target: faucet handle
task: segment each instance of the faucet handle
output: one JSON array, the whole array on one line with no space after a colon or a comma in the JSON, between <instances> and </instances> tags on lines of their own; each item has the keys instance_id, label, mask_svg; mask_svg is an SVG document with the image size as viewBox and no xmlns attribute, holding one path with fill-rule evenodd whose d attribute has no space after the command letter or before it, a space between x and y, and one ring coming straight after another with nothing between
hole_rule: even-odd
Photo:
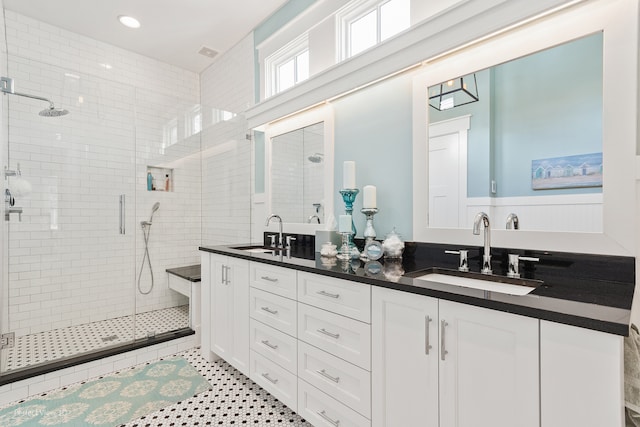
<instances>
[{"instance_id":1,"label":"faucet handle","mask_svg":"<svg viewBox=\"0 0 640 427\"><path fill-rule=\"evenodd\" d=\"M468 259L468 250L445 250L445 254L454 254L459 255L459 261L458 270L462 272L468 272L469 270Z\"/></svg>"},{"instance_id":2,"label":"faucet handle","mask_svg":"<svg viewBox=\"0 0 640 427\"><path fill-rule=\"evenodd\" d=\"M290 248L291 246L291 242L297 240L297 238L292 236L286 236L286 247Z\"/></svg>"},{"instance_id":3,"label":"faucet handle","mask_svg":"<svg viewBox=\"0 0 640 427\"><path fill-rule=\"evenodd\" d=\"M521 256L518 254L509 254L508 257L509 262L508 267L507 276L509 277L516 278L520 278L519 269L519 261L539 262L540 258L534 257Z\"/></svg>"},{"instance_id":4,"label":"faucet handle","mask_svg":"<svg viewBox=\"0 0 640 427\"><path fill-rule=\"evenodd\" d=\"M270 240L270 245L271 247L275 247L276 245L276 239L277 235L273 234L271 234L267 236Z\"/></svg>"}]
</instances>

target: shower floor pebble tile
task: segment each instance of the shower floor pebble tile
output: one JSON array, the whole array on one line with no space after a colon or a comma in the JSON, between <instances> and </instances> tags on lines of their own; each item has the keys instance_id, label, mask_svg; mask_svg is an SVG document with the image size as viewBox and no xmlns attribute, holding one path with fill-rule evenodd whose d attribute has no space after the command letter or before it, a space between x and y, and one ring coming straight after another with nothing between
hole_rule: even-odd
<instances>
[{"instance_id":1,"label":"shower floor pebble tile","mask_svg":"<svg viewBox=\"0 0 640 427\"><path fill-rule=\"evenodd\" d=\"M127 316L28 335L15 338L15 347L3 350L2 359L4 371L10 371L40 364L71 356L75 356L107 347L132 341L134 326L136 339L146 338L149 332L156 334L178 330L189 326L189 309L188 305L174 307L136 314L135 316Z\"/></svg>"},{"instance_id":2,"label":"shower floor pebble tile","mask_svg":"<svg viewBox=\"0 0 640 427\"><path fill-rule=\"evenodd\" d=\"M212 390L203 392L192 398L167 407L124 425L126 427L202 426L238 426L249 425L263 427L269 426L312 427L311 425L263 389L223 360L212 363L205 360L200 354L200 350L196 348L178 355L188 360L212 385Z\"/></svg>"}]
</instances>

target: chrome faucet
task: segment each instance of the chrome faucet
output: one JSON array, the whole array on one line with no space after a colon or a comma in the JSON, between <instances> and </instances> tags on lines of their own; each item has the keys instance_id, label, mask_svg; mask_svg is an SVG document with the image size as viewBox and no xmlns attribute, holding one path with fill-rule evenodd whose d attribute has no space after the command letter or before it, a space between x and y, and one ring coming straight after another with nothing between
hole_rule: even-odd
<instances>
[{"instance_id":1,"label":"chrome faucet","mask_svg":"<svg viewBox=\"0 0 640 427\"><path fill-rule=\"evenodd\" d=\"M322 222L317 214L314 214L310 216L309 217L307 220L307 223L310 223L315 219L319 225Z\"/></svg>"},{"instance_id":2,"label":"chrome faucet","mask_svg":"<svg viewBox=\"0 0 640 427\"><path fill-rule=\"evenodd\" d=\"M492 274L491 264L490 231L490 223L489 218L487 214L483 212L479 212L475 217L474 221L473 230L473 235L479 235L481 223L484 225L484 249L482 266L481 273L484 274Z\"/></svg>"},{"instance_id":3,"label":"chrome faucet","mask_svg":"<svg viewBox=\"0 0 640 427\"><path fill-rule=\"evenodd\" d=\"M278 243L278 247L281 248L283 247L283 225L282 220L280 216L275 214L271 214L267 219L265 223L265 226L269 226L271 219L275 219L278 221L279 225Z\"/></svg>"},{"instance_id":4,"label":"chrome faucet","mask_svg":"<svg viewBox=\"0 0 640 427\"><path fill-rule=\"evenodd\" d=\"M518 217L515 213L511 213L507 216L506 221L506 229L513 229L518 230L519 228L519 221Z\"/></svg>"}]
</instances>

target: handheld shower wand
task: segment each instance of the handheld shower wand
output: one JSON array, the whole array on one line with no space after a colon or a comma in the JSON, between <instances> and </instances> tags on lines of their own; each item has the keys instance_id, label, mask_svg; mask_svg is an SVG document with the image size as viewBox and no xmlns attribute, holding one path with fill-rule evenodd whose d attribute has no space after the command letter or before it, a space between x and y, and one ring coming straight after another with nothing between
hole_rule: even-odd
<instances>
[{"instance_id":1,"label":"handheld shower wand","mask_svg":"<svg viewBox=\"0 0 640 427\"><path fill-rule=\"evenodd\" d=\"M151 215L149 221L141 221L141 225L143 232L145 247L143 258L137 284L139 292L144 295L148 294L153 290L154 284L154 279L152 266L150 261L150 257L148 248L148 244L152 222L153 217L154 213L158 210L160 205L158 201L153 205ZM145 260L148 262L150 272L151 280L151 286L147 292L143 291L141 287L141 276L144 268Z\"/></svg>"}]
</instances>

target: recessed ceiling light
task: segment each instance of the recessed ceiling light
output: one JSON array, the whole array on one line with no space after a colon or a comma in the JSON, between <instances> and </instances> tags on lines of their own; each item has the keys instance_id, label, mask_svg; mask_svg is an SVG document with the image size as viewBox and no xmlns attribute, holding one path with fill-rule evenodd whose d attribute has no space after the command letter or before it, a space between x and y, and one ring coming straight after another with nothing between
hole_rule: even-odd
<instances>
[{"instance_id":1,"label":"recessed ceiling light","mask_svg":"<svg viewBox=\"0 0 640 427\"><path fill-rule=\"evenodd\" d=\"M140 28L141 25L139 21L135 18L130 16L125 15L121 15L117 17L121 24L125 25L126 27L133 28L135 29Z\"/></svg>"}]
</instances>

